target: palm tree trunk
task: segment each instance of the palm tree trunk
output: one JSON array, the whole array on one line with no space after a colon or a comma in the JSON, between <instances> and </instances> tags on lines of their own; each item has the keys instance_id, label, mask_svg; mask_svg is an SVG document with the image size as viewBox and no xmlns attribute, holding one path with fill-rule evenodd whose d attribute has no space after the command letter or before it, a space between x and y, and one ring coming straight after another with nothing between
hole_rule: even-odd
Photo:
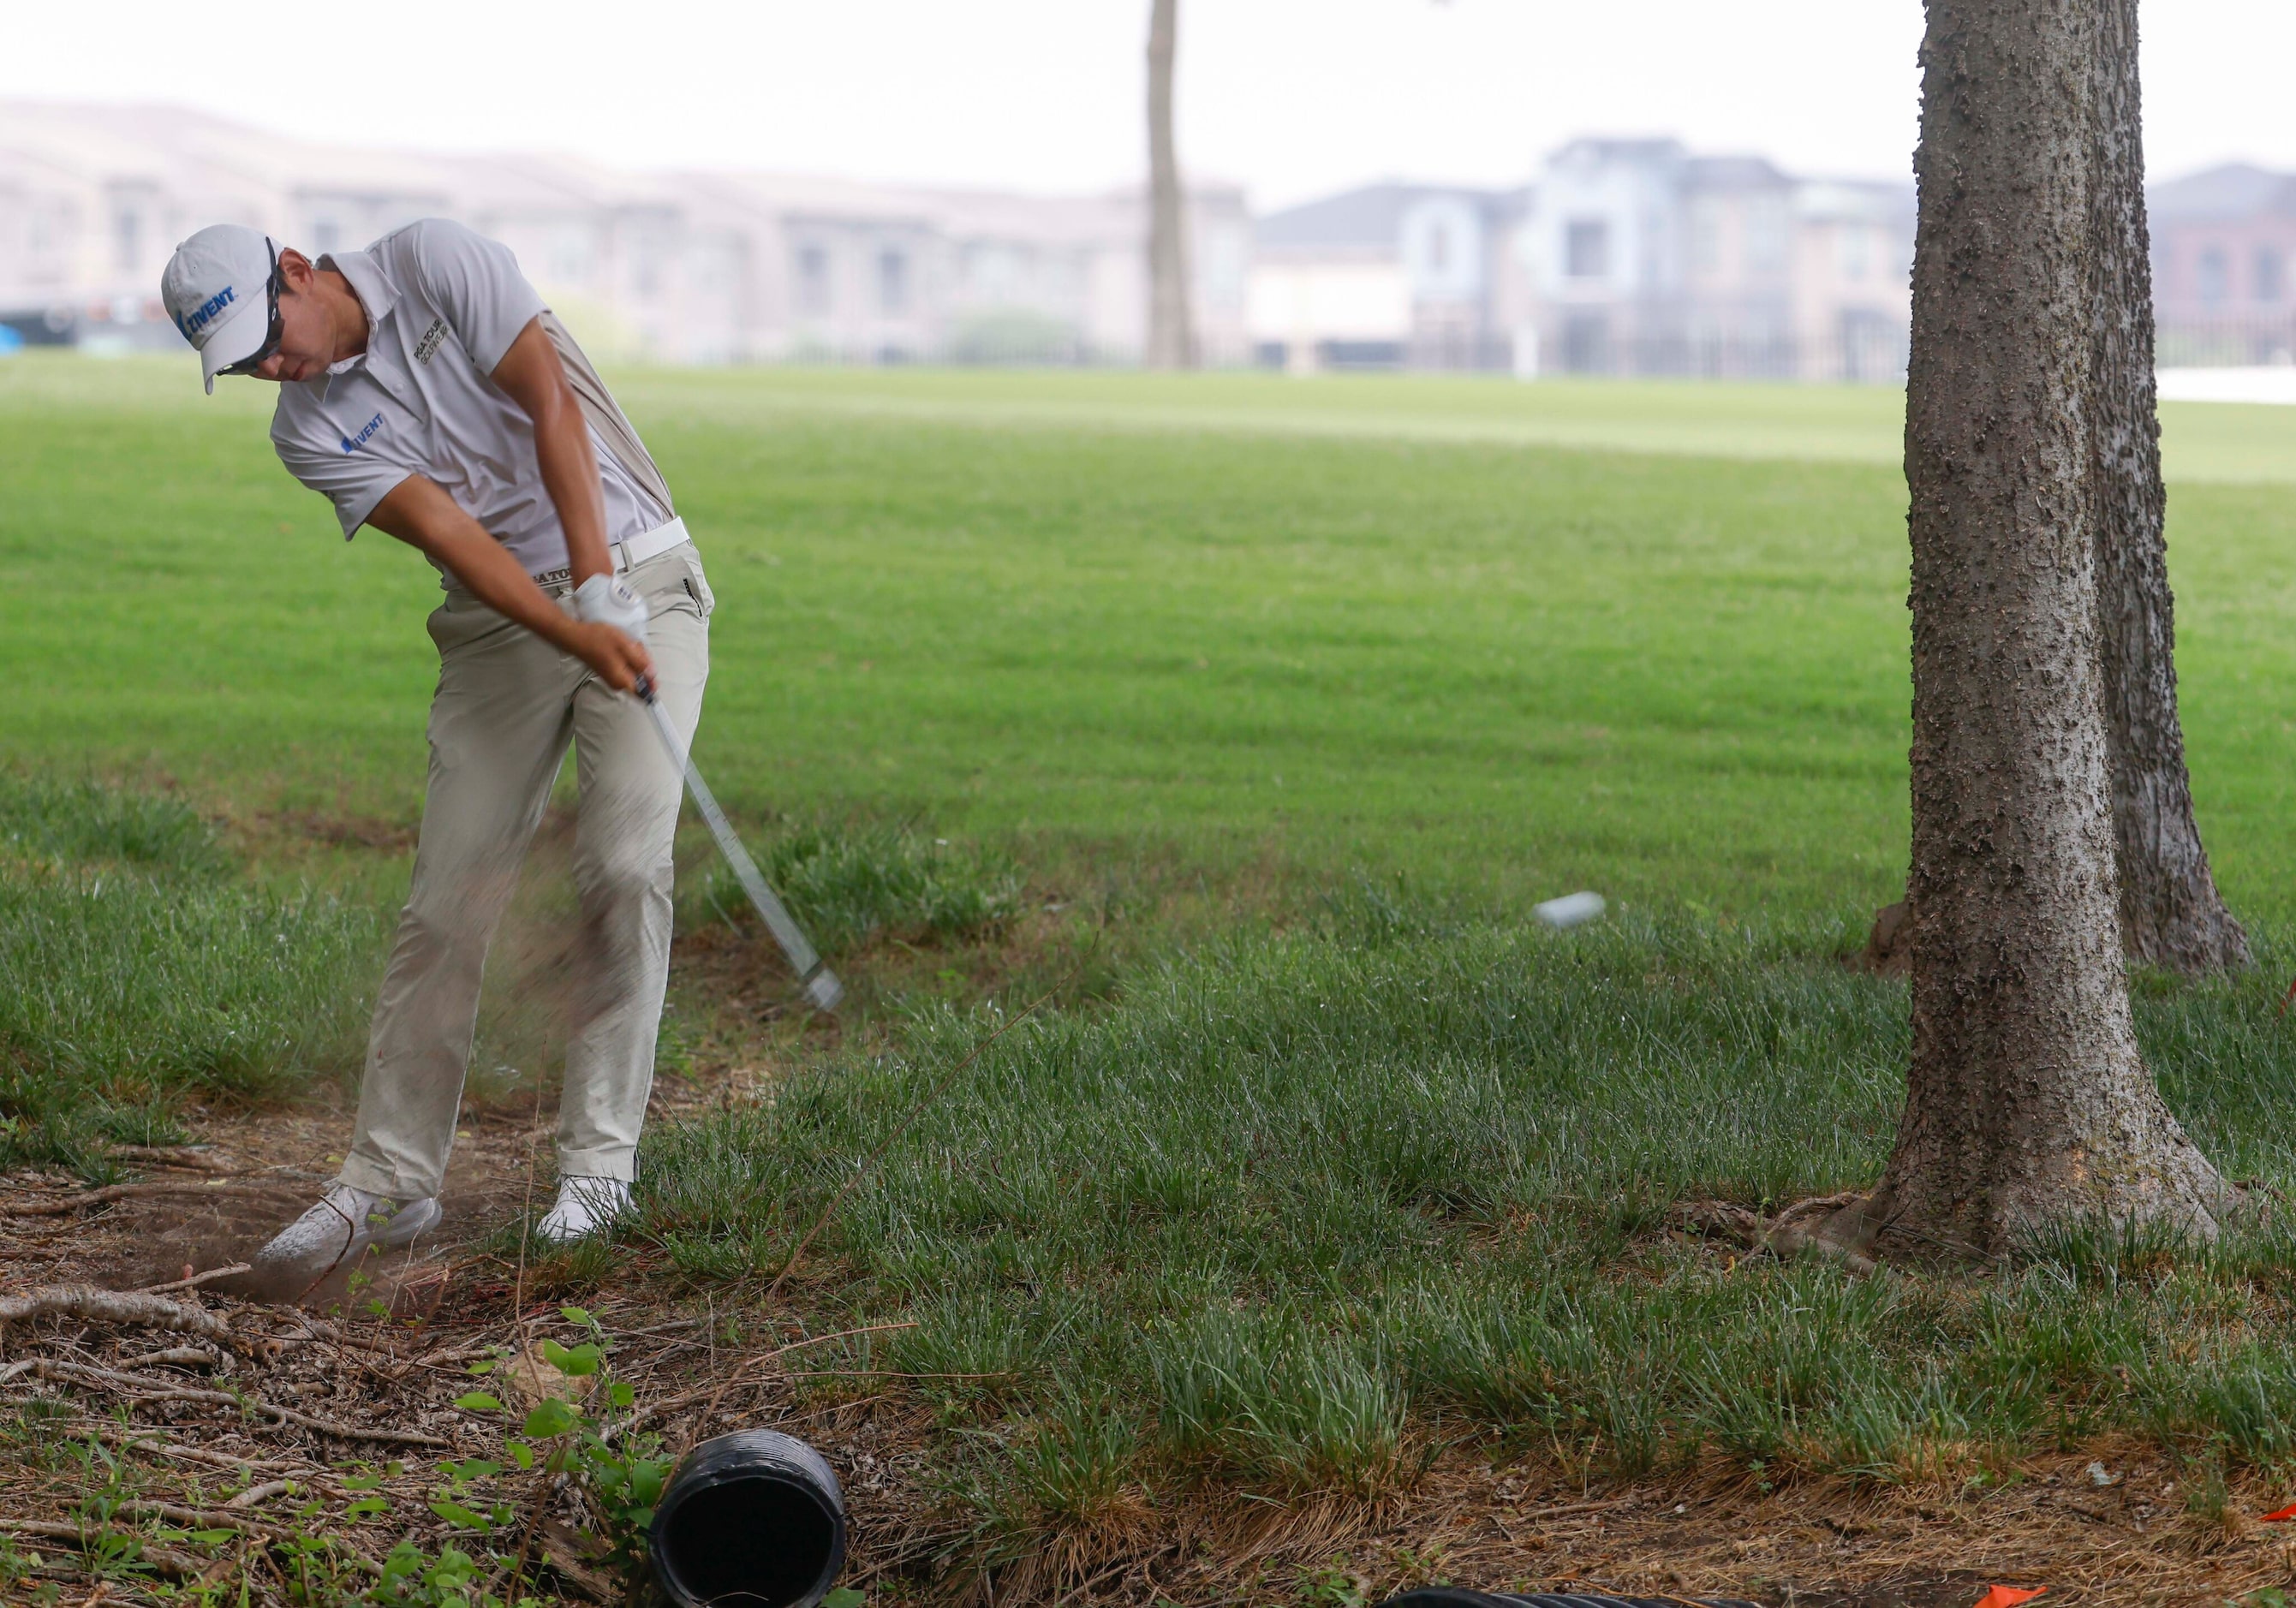
<instances>
[{"instance_id":1,"label":"palm tree trunk","mask_svg":"<svg viewBox=\"0 0 2296 1608\"><path fill-rule=\"evenodd\" d=\"M1176 151L1173 115L1177 0L1152 0L1148 53L1148 125L1151 173L1148 256L1149 291L1149 331L1146 357L1150 368L1168 370L1193 368L1197 363L1196 343L1190 314L1188 263L1184 198Z\"/></svg>"}]
</instances>

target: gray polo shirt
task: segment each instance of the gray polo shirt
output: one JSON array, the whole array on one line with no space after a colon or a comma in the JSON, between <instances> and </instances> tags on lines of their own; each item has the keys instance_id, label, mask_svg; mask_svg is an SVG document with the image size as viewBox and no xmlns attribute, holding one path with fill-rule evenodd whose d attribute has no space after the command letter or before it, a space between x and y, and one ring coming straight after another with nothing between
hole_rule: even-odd
<instances>
[{"instance_id":1,"label":"gray polo shirt","mask_svg":"<svg viewBox=\"0 0 2296 1608\"><path fill-rule=\"evenodd\" d=\"M365 308L370 324L367 350L310 381L282 385L271 432L279 458L300 482L332 499L347 540L353 537L381 500L411 474L430 477L537 577L564 571L569 562L563 529L540 473L531 423L521 406L489 377L522 330L546 309L508 249L453 221L433 218L409 224L360 250L319 259L343 275ZM594 422L590 431L603 483L606 541L623 542L668 522L670 513L609 447ZM633 434L627 449L644 455ZM659 480L649 458L643 472Z\"/></svg>"}]
</instances>

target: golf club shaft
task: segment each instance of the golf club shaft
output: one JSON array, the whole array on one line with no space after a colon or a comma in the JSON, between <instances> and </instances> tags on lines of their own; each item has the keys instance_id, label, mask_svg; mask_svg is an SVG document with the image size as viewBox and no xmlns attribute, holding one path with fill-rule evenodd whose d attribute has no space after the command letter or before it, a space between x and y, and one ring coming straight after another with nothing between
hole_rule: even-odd
<instances>
[{"instance_id":1,"label":"golf club shaft","mask_svg":"<svg viewBox=\"0 0 2296 1608\"><path fill-rule=\"evenodd\" d=\"M843 990L801 929L763 878L687 751L684 751L667 712L649 685L641 685L640 695L673 765L680 769L686 785L727 863L731 866L748 898L777 941L808 996L820 1009L833 1010Z\"/></svg>"}]
</instances>

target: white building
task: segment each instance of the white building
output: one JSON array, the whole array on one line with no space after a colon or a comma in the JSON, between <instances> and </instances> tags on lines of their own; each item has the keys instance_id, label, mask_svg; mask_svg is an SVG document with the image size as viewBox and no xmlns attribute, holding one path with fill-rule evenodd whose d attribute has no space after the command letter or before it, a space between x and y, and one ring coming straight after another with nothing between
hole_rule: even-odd
<instances>
[{"instance_id":1,"label":"white building","mask_svg":"<svg viewBox=\"0 0 2296 1608\"><path fill-rule=\"evenodd\" d=\"M590 346L612 354L698 364L800 357L842 361L1136 361L1145 342L1145 209L1139 192L1086 197L1038 197L919 189L760 174L631 174L548 156L434 156L316 145L177 109L0 103L0 318L30 340L165 348L180 342L157 307L157 279L176 242L209 222L244 222L311 253L359 245L415 217L454 216L511 245L529 276ZM1240 190L1199 184L1190 193L1195 314L1209 362L1246 360L1245 299L1251 239Z\"/></svg>"},{"instance_id":2,"label":"white building","mask_svg":"<svg viewBox=\"0 0 2296 1608\"><path fill-rule=\"evenodd\" d=\"M1250 327L1259 362L1302 372L1324 368L1474 369L1505 362L1508 275L1504 252L1524 205L1522 194L1388 182L1269 215L1257 225L1251 281Z\"/></svg>"},{"instance_id":3,"label":"white building","mask_svg":"<svg viewBox=\"0 0 2296 1608\"><path fill-rule=\"evenodd\" d=\"M1914 194L1906 185L1794 179L1758 157L1693 157L1672 139L1585 139L1555 152L1526 189L1497 192L1392 184L1357 190L1261 218L1253 272L1250 328L1260 362L1298 369L1360 366L1621 374L1880 380L1902 375L1908 324Z\"/></svg>"}]
</instances>

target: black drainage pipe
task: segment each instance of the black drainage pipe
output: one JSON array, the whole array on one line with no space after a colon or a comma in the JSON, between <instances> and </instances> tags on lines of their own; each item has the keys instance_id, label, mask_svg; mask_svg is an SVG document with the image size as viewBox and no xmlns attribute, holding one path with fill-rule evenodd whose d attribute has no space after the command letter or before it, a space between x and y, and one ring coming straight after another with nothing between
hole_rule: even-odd
<instances>
[{"instance_id":1,"label":"black drainage pipe","mask_svg":"<svg viewBox=\"0 0 2296 1608\"><path fill-rule=\"evenodd\" d=\"M1389 1599L1380 1608L1758 1608L1757 1604L1735 1599L1640 1598L1596 1594L1564 1593L1510 1594L1487 1593L1451 1587L1431 1587L1413 1590Z\"/></svg>"},{"instance_id":2,"label":"black drainage pipe","mask_svg":"<svg viewBox=\"0 0 2296 1608\"><path fill-rule=\"evenodd\" d=\"M840 1485L826 1461L806 1443L773 1431L751 1429L715 1438L692 1448L667 1482L649 1530L649 1549L653 1571L664 1593L677 1608L816 1608L833 1585L845 1558L846 1519Z\"/></svg>"}]
</instances>

